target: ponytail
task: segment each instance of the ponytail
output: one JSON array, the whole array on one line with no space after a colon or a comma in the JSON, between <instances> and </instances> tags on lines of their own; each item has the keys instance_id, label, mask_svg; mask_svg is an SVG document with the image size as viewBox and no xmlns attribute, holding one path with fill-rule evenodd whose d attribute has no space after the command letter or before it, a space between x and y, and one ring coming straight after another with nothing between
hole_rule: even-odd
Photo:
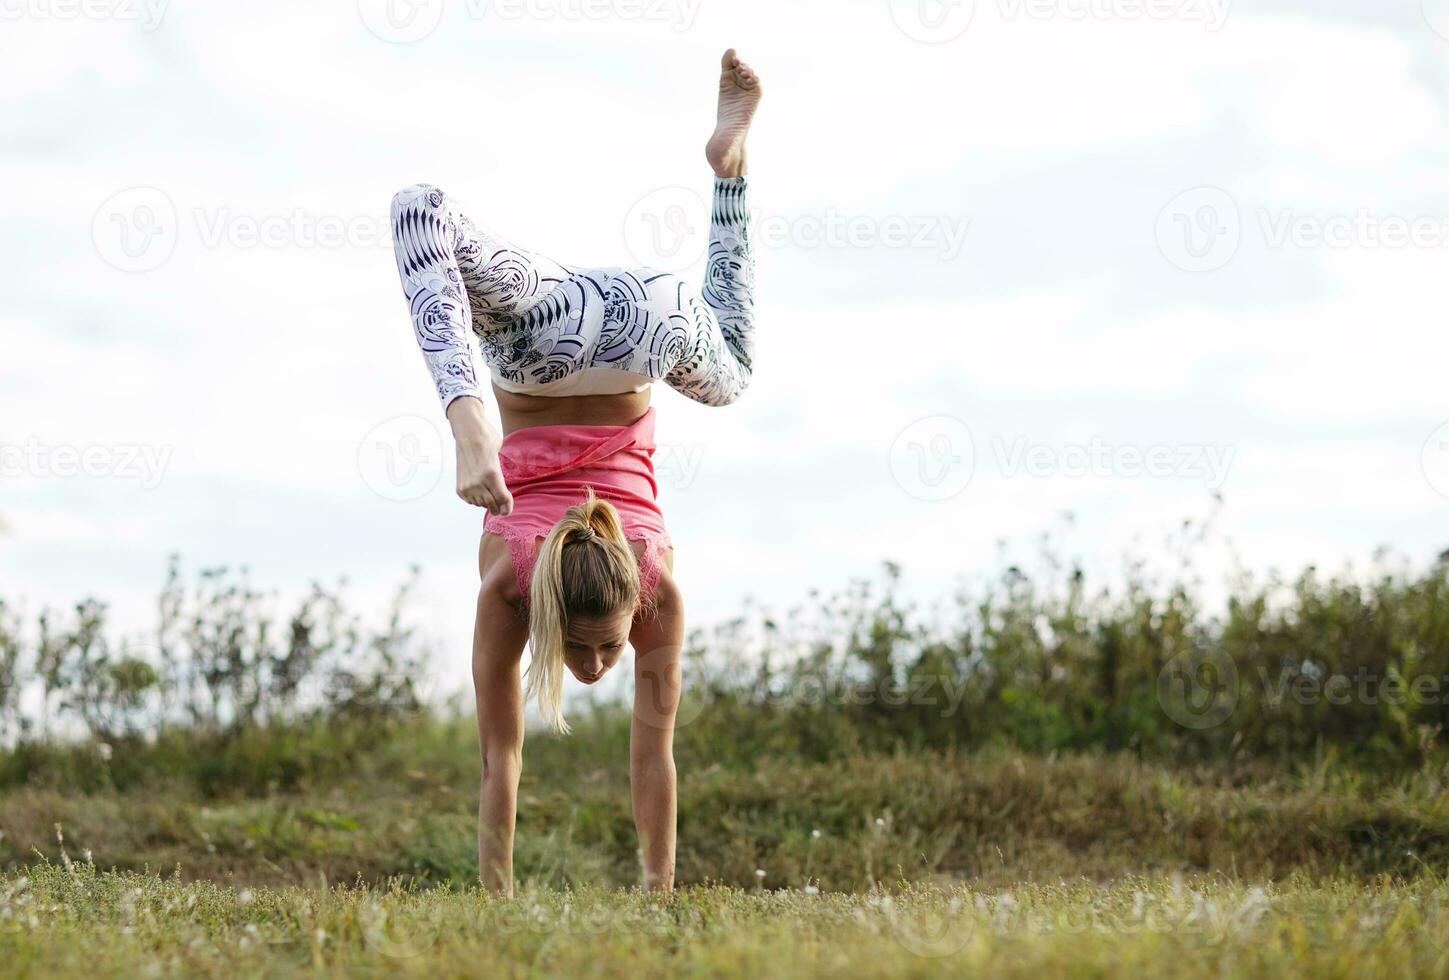
<instances>
[{"instance_id":1,"label":"ponytail","mask_svg":"<svg viewBox=\"0 0 1449 980\"><path fill-rule=\"evenodd\" d=\"M638 564L624 534L617 511L610 503L596 498L590 488L585 502L569 509L539 547L529 595L531 661L527 671L525 699L537 698L540 713L551 726L563 734L570 731L561 711L565 658L565 635L570 618L605 618L637 606L641 591Z\"/></svg>"}]
</instances>

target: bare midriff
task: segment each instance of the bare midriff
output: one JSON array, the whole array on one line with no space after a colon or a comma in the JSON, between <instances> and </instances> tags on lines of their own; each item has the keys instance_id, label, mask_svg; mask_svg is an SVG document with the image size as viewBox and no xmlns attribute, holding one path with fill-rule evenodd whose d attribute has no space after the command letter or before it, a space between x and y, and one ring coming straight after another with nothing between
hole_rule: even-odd
<instances>
[{"instance_id":1,"label":"bare midriff","mask_svg":"<svg viewBox=\"0 0 1449 980\"><path fill-rule=\"evenodd\" d=\"M627 426L638 420L649 408L652 389L618 394L551 397L521 394L504 391L493 385L493 392L496 399L505 436L519 429L550 425L610 425Z\"/></svg>"}]
</instances>

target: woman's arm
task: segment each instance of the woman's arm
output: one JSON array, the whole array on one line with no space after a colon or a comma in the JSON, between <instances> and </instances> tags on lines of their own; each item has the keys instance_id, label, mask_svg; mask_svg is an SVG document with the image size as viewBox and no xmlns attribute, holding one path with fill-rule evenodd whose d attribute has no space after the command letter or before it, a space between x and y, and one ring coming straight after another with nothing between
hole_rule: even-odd
<instances>
[{"instance_id":1,"label":"woman's arm","mask_svg":"<svg viewBox=\"0 0 1449 980\"><path fill-rule=\"evenodd\" d=\"M671 575L672 554L665 557L665 566L656 595L656 614L643 616L630 633L635 653L635 696L631 738L631 783L634 817L644 861L646 889L667 891L673 888L676 838L676 773L672 750L674 730L682 686L680 655L684 638L683 599Z\"/></svg>"},{"instance_id":2,"label":"woman's arm","mask_svg":"<svg viewBox=\"0 0 1449 980\"><path fill-rule=\"evenodd\" d=\"M473 657L473 668L482 766L478 837L480 878L486 888L499 893L512 894L512 859L517 793L521 772L524 735L524 710L519 666L527 638L527 625L519 611L517 588L506 541L495 535L485 535L480 550L481 587L478 600Z\"/></svg>"},{"instance_id":3,"label":"woman's arm","mask_svg":"<svg viewBox=\"0 0 1449 980\"><path fill-rule=\"evenodd\" d=\"M465 276L458 263L458 254L476 254L483 245L472 226L441 190L428 184L416 184L394 195L391 214L395 258L419 346L454 434L457 451L457 493L467 502L505 516L513 505L497 461L501 437L484 412L482 391L486 382L472 328L473 304L493 310L492 296L473 279Z\"/></svg>"}]
</instances>

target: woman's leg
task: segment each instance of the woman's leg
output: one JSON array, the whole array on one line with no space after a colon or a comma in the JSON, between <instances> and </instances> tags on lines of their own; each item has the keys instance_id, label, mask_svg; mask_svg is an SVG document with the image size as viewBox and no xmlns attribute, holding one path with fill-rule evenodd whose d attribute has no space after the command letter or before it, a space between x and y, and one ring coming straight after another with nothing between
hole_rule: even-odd
<instances>
[{"instance_id":1,"label":"woman's leg","mask_svg":"<svg viewBox=\"0 0 1449 980\"><path fill-rule=\"evenodd\" d=\"M714 406L730 405L744 393L752 378L754 342L754 262L751 249L746 177L716 178L712 204L710 249L703 287L697 292L676 276L660 275L648 279L646 287L653 306L670 308L661 346L671 365L663 377L669 385L697 402Z\"/></svg>"},{"instance_id":2,"label":"woman's leg","mask_svg":"<svg viewBox=\"0 0 1449 980\"><path fill-rule=\"evenodd\" d=\"M754 263L751 249L747 187L747 136L762 95L761 81L731 48L722 59L716 131L707 145L706 155L716 175L711 214L711 242L704 284L697 297L675 278L652 282L651 293L673 292L685 339L665 380L673 387L694 400L711 405L725 405L737 399L749 385L752 375L754 343Z\"/></svg>"},{"instance_id":3,"label":"woman's leg","mask_svg":"<svg viewBox=\"0 0 1449 980\"><path fill-rule=\"evenodd\" d=\"M477 342L501 378L519 384L546 384L588 367L610 367L665 381L691 399L710 405L726 405L739 398L750 382L752 369L754 264L750 248L745 142L762 91L759 79L730 49L723 59L717 128L705 151L715 173L709 263L703 288L697 291L673 275L642 269L580 269L568 267L479 230L440 189L422 183L395 195L392 209L395 251L417 338L445 407L462 394L482 397Z\"/></svg>"},{"instance_id":4,"label":"woman's leg","mask_svg":"<svg viewBox=\"0 0 1449 980\"><path fill-rule=\"evenodd\" d=\"M478 229L447 194L429 184L417 184L396 194L391 204L395 254L417 339L445 409L452 400L465 394L481 398L482 380L474 332L484 334L534 308L572 274L571 270L543 256L519 248L490 233Z\"/></svg>"}]
</instances>

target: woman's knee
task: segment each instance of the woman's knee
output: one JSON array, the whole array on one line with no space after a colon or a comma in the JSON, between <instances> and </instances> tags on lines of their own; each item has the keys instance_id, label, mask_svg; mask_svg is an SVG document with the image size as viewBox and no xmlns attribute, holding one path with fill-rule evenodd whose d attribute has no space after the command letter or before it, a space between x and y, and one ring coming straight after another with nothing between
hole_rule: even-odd
<instances>
[{"instance_id":1,"label":"woman's knee","mask_svg":"<svg viewBox=\"0 0 1449 980\"><path fill-rule=\"evenodd\" d=\"M420 210L437 211L445 208L447 198L443 191L433 185L426 183L417 183L403 188L393 195L391 206L391 212L394 218L410 211Z\"/></svg>"}]
</instances>

